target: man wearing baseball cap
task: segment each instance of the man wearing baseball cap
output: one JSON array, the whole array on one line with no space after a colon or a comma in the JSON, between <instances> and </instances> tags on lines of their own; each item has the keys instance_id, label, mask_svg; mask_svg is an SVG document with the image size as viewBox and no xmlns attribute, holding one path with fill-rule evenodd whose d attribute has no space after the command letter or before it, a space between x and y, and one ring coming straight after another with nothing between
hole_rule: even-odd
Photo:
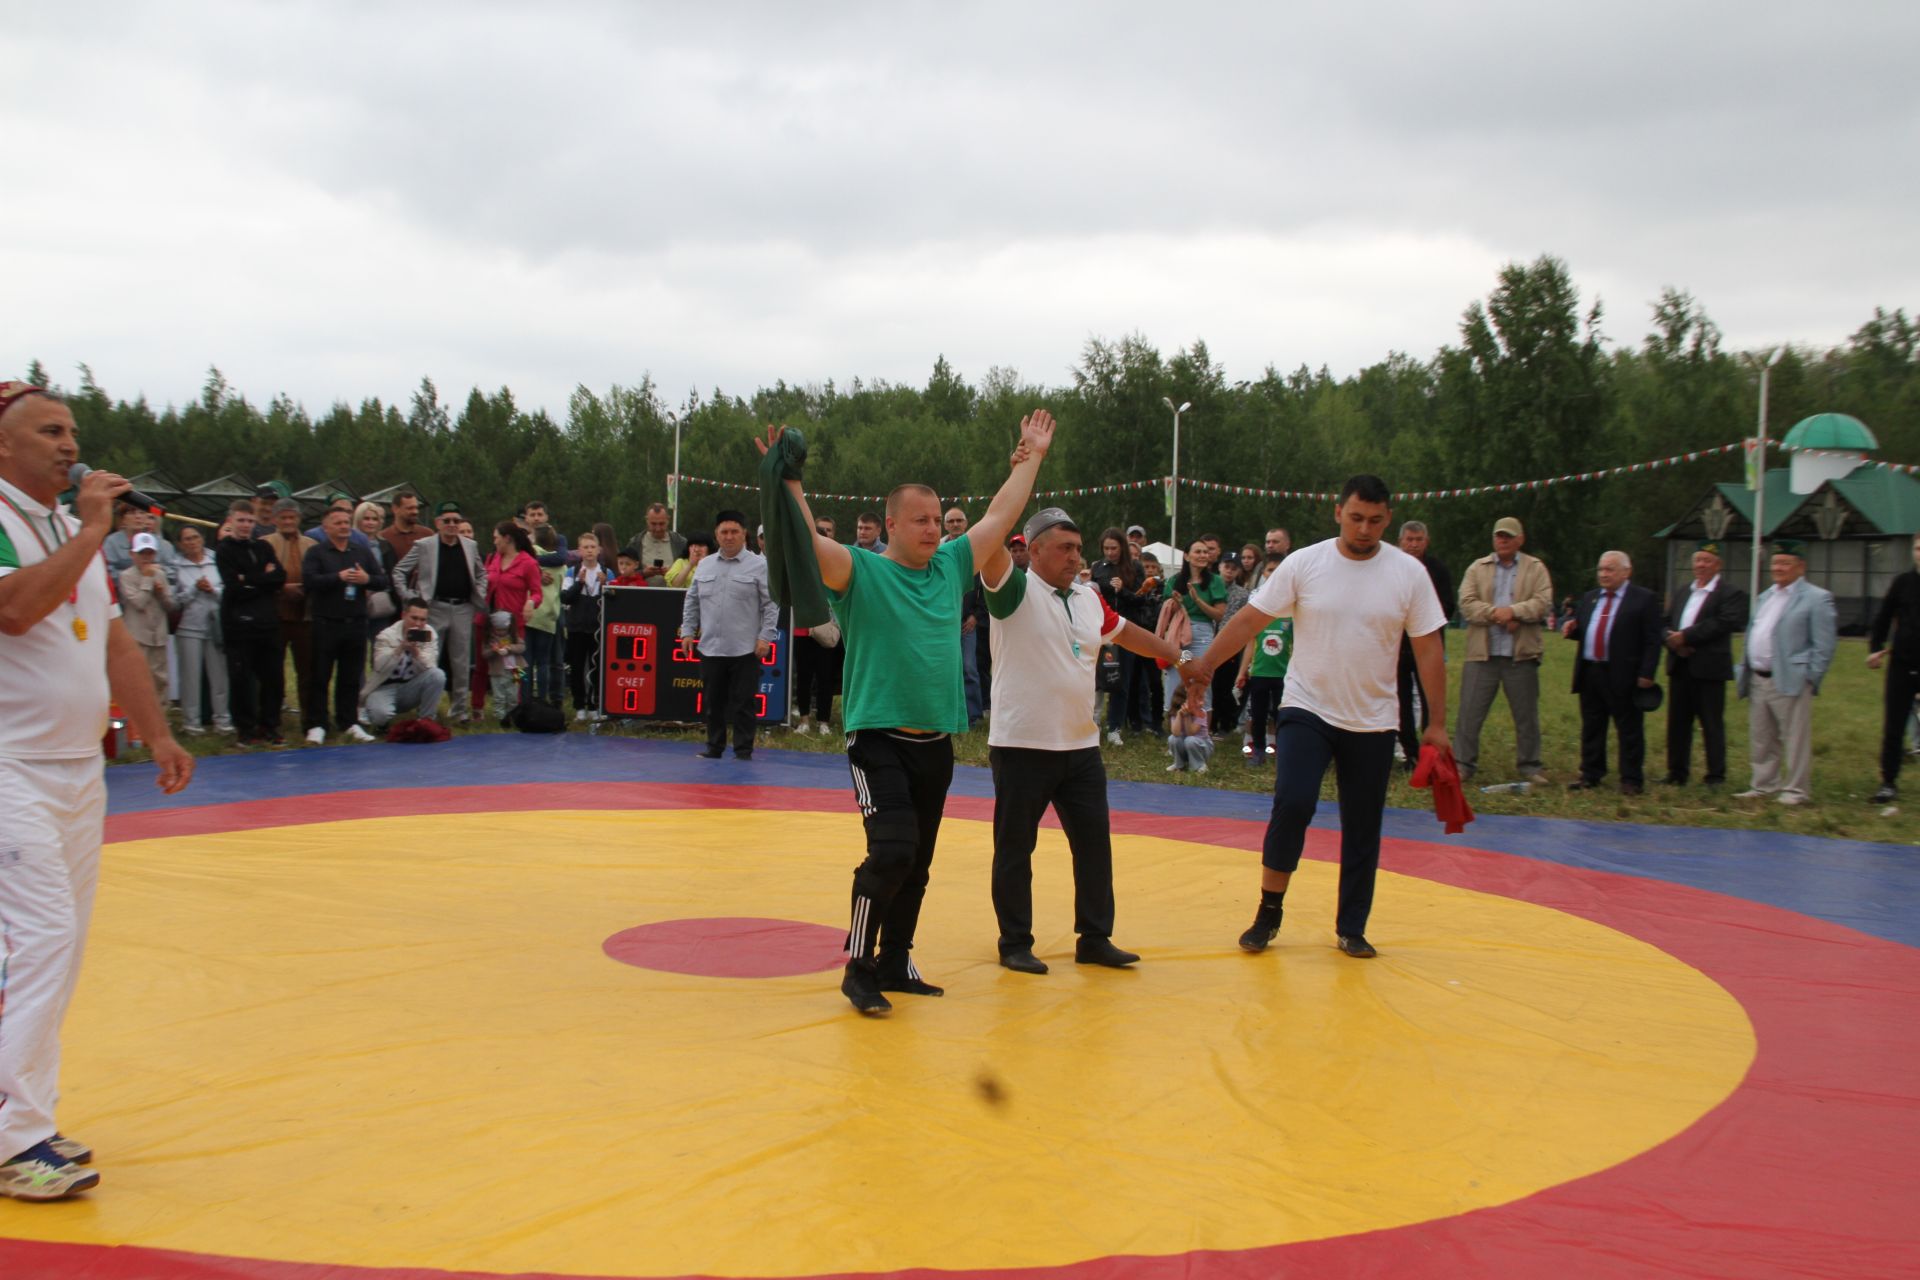
<instances>
[{"instance_id":1,"label":"man wearing baseball cap","mask_svg":"<svg viewBox=\"0 0 1920 1280\"><path fill-rule=\"evenodd\" d=\"M162 791L176 793L190 781L194 760L173 738L141 650L120 619L99 547L112 527L113 500L131 487L120 475L95 470L79 483L71 514L57 506L78 456L75 422L65 403L28 382L0 382L0 856L0 920L5 922L3 1027L0 1031L0 1195L40 1201L64 1198L99 1184L89 1147L58 1132L54 1114L61 1062L60 1028L74 993L99 871L106 799L101 743L108 727L109 697L120 702L152 751Z\"/></svg>"},{"instance_id":2,"label":"man wearing baseball cap","mask_svg":"<svg viewBox=\"0 0 1920 1280\"><path fill-rule=\"evenodd\" d=\"M1497 693L1505 693L1514 722L1517 772L1523 781L1545 782L1539 713L1539 672L1544 646L1542 633L1552 608L1552 584L1545 564L1522 551L1526 539L1521 521L1509 515L1493 525L1493 553L1473 562L1465 571L1458 597L1458 608L1467 625L1458 725L1453 738L1455 757L1463 782L1476 772L1479 731Z\"/></svg>"},{"instance_id":3,"label":"man wearing baseball cap","mask_svg":"<svg viewBox=\"0 0 1920 1280\"><path fill-rule=\"evenodd\" d=\"M990 634L993 690L989 742L994 791L992 898L999 925L999 957L1003 967L1029 974L1046 974L1048 966L1033 953L1032 861L1041 819L1051 804L1066 834L1075 877L1075 962L1125 968L1140 958L1113 945L1114 907L1107 785L1096 713L1098 655L1103 645L1112 642L1141 655L1176 664L1181 656L1169 642L1115 614L1093 583L1081 581L1082 537L1076 523L1060 508L1046 508L1032 517L1024 527L1025 570L1011 548L995 551L981 567L987 607L994 621Z\"/></svg>"}]
</instances>

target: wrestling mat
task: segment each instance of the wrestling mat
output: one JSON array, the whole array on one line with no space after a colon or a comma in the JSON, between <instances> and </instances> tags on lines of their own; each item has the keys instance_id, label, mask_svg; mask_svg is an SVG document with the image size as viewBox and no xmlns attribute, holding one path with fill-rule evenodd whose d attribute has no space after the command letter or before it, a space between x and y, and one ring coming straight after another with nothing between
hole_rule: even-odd
<instances>
[{"instance_id":1,"label":"wrestling mat","mask_svg":"<svg viewBox=\"0 0 1920 1280\"><path fill-rule=\"evenodd\" d=\"M763 749L751 763L697 761L687 744L566 737L473 737L434 747L380 745L206 760L182 797L160 797L146 768L112 768L108 844L85 974L67 1029L62 1128L97 1148L101 1187L55 1206L0 1201L0 1276L94 1280L421 1280L450 1277L793 1277L962 1274L1056 1280L1218 1280L1291 1276L1893 1276L1920 1274L1920 856L1908 848L1760 834L1491 817L1447 838L1428 813L1390 812L1368 962L1331 947L1337 835L1325 805L1273 951L1249 957L1234 946L1255 901L1265 798L1193 787L1113 785L1119 943L1145 956L1132 972L1074 965L1069 864L1058 829L1044 831L1034 867L1041 978L1000 970L989 898L991 787L984 770L958 771L915 956L946 998L897 997L890 1020L861 1020L837 992L849 878L863 844L843 758Z\"/></svg>"}]
</instances>

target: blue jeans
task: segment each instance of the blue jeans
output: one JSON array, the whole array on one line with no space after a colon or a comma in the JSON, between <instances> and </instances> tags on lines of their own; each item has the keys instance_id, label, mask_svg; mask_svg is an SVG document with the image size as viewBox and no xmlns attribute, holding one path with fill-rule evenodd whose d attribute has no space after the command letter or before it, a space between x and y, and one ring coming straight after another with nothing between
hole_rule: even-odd
<instances>
[{"instance_id":1,"label":"blue jeans","mask_svg":"<svg viewBox=\"0 0 1920 1280\"><path fill-rule=\"evenodd\" d=\"M560 654L560 640L557 632L545 631L529 625L525 631L529 672L529 696L558 705L559 683L555 676L555 663Z\"/></svg>"},{"instance_id":2,"label":"blue jeans","mask_svg":"<svg viewBox=\"0 0 1920 1280\"><path fill-rule=\"evenodd\" d=\"M1196 656L1204 652L1211 644L1215 635L1213 623L1209 620L1191 621L1192 638L1187 650ZM1163 708L1170 703L1182 684L1181 678L1175 668L1168 668L1163 674L1164 693ZM1203 696L1203 708L1210 713L1212 704L1211 686Z\"/></svg>"},{"instance_id":3,"label":"blue jeans","mask_svg":"<svg viewBox=\"0 0 1920 1280\"><path fill-rule=\"evenodd\" d=\"M965 697L969 726L977 722L983 714L984 706L977 664L977 654L979 631L978 626L972 631L964 632L961 637Z\"/></svg>"}]
</instances>

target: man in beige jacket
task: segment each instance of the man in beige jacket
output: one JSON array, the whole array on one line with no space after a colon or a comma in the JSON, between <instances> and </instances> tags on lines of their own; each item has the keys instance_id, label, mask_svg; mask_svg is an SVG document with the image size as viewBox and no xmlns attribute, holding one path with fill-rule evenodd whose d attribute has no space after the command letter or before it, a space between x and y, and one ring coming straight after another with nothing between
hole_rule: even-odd
<instances>
[{"instance_id":1,"label":"man in beige jacket","mask_svg":"<svg viewBox=\"0 0 1920 1280\"><path fill-rule=\"evenodd\" d=\"M1525 532L1518 518L1504 517L1493 526L1493 553L1468 565L1458 595L1459 610L1468 627L1461 687L1459 720L1452 744L1463 781L1476 772L1480 730L1497 693L1504 690L1514 722L1517 772L1522 780L1544 783L1539 707L1539 672L1543 646L1542 633L1553 606L1550 576L1541 560L1523 553Z\"/></svg>"}]
</instances>

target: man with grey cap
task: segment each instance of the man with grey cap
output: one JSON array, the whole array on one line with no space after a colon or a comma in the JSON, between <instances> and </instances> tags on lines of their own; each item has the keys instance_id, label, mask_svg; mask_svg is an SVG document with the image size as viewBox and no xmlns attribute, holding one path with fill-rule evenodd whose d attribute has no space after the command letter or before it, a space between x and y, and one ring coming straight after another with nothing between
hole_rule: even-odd
<instances>
[{"instance_id":1,"label":"man with grey cap","mask_svg":"<svg viewBox=\"0 0 1920 1280\"><path fill-rule=\"evenodd\" d=\"M1540 559L1524 554L1525 534L1519 519L1503 516L1493 527L1493 553L1473 562L1463 574L1457 605L1467 627L1458 726L1453 738L1455 758L1463 781L1476 771L1479 732L1497 694L1504 691L1514 720L1517 772L1522 780L1545 783L1539 713L1539 671L1544 648L1542 632L1553 605L1550 575Z\"/></svg>"},{"instance_id":2,"label":"man with grey cap","mask_svg":"<svg viewBox=\"0 0 1920 1280\"><path fill-rule=\"evenodd\" d=\"M990 634L993 716L988 737L994 790L992 897L999 926L1000 964L1019 973L1045 974L1048 966L1033 953L1031 863L1041 819L1051 804L1067 837L1075 880L1075 962L1125 968L1140 958L1113 945L1114 909L1109 811L1096 708L1096 669L1101 646L1112 642L1141 655L1177 664L1181 655L1166 640L1117 616L1094 584L1081 581L1082 537L1076 523L1060 508L1046 508L1029 519L1023 532L1030 563L1021 571L1006 548L996 549L981 566L981 578L993 624Z\"/></svg>"}]
</instances>

